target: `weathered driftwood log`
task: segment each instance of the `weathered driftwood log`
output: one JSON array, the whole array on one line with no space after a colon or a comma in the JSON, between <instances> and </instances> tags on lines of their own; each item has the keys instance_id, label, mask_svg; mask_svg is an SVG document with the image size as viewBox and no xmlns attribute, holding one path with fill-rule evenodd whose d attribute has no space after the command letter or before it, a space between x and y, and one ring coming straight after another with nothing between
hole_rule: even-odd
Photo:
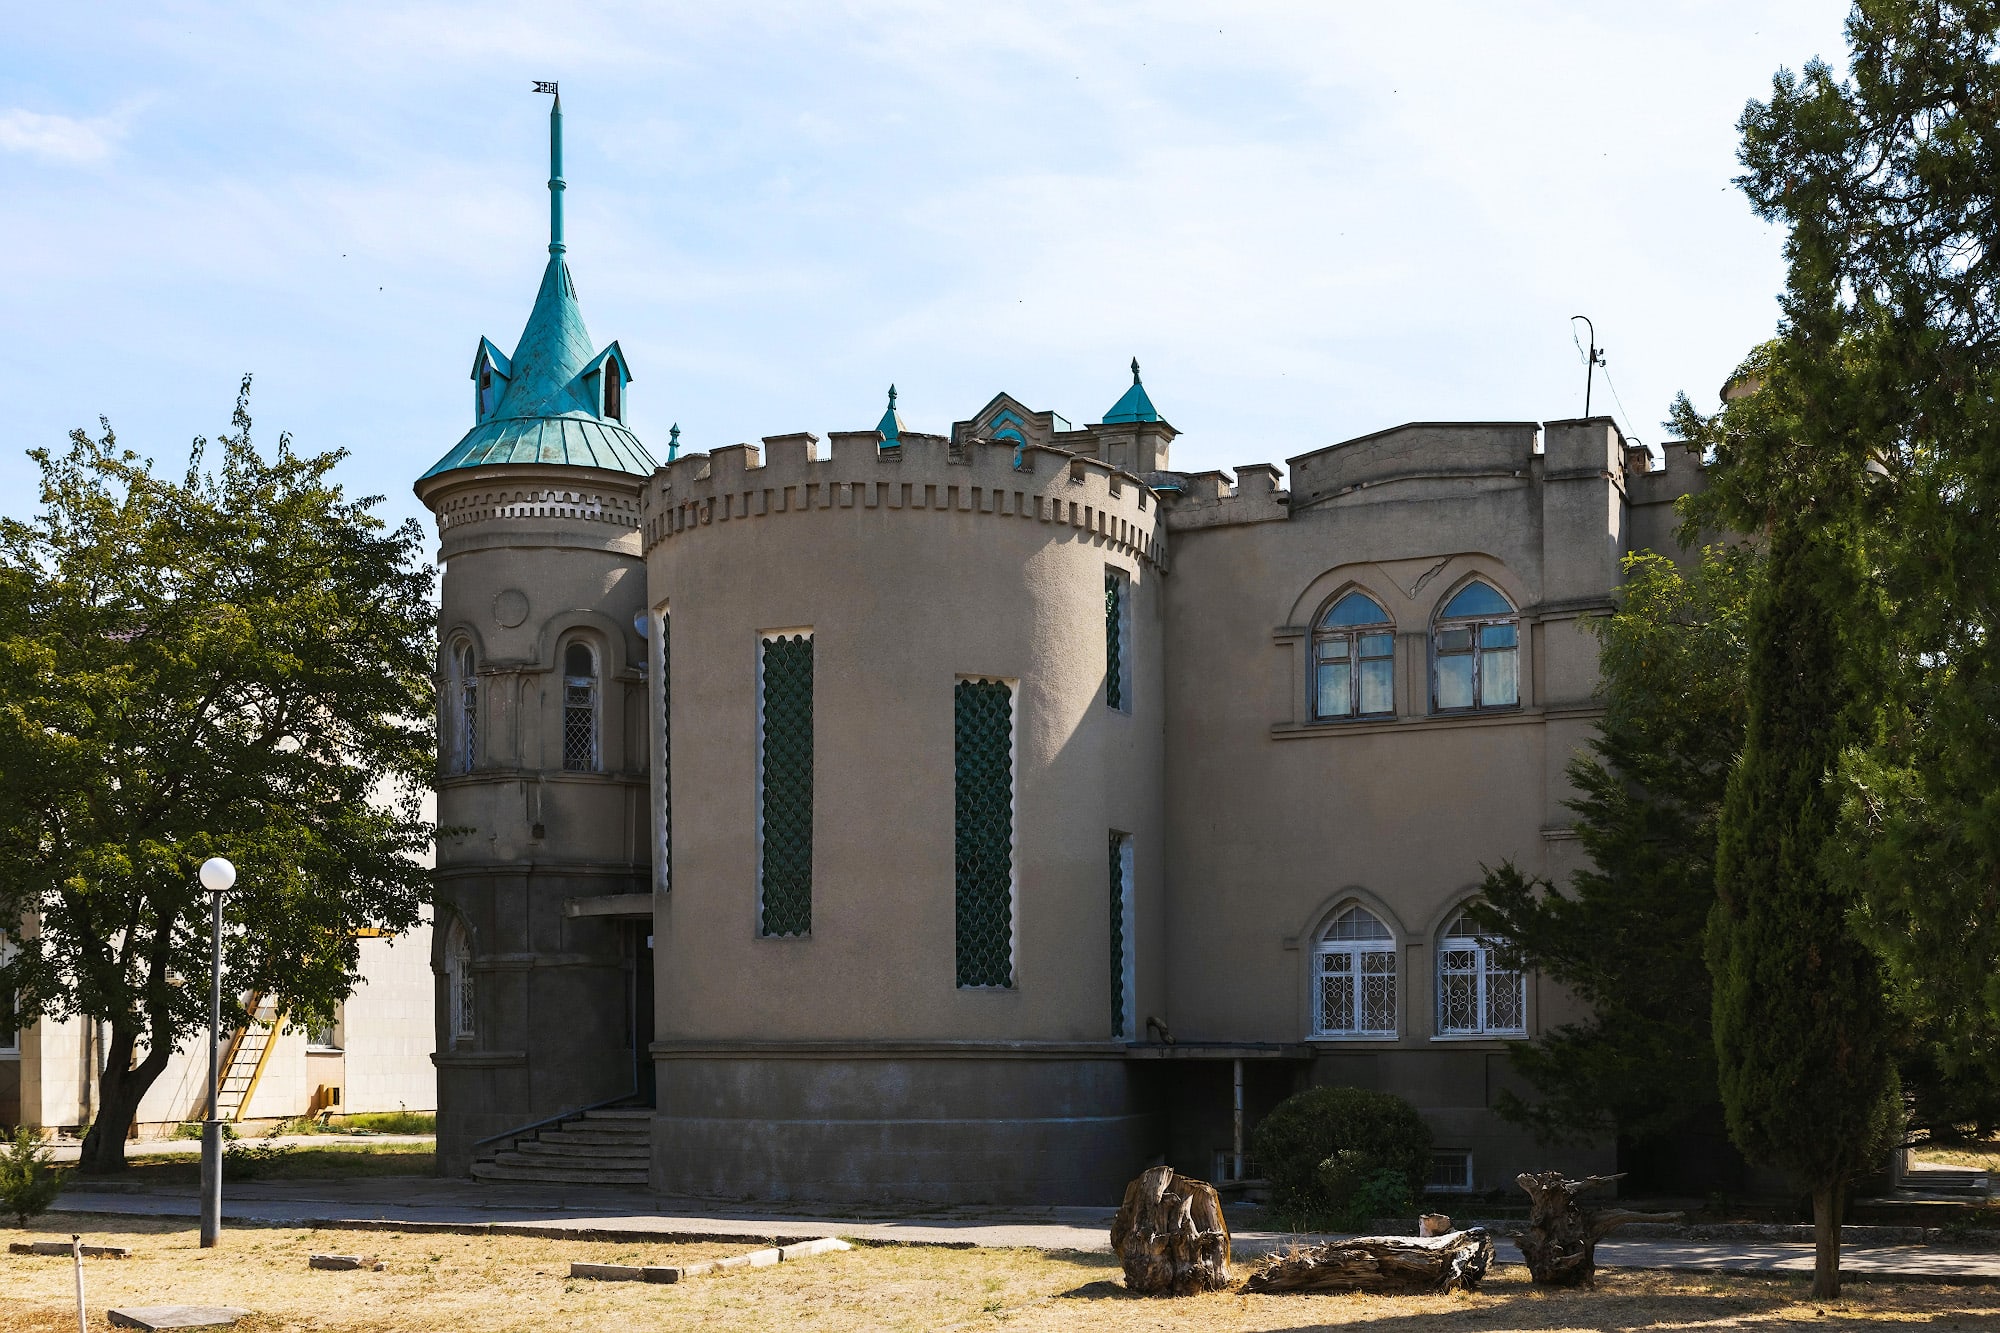
<instances>
[{"instance_id":1,"label":"weathered driftwood log","mask_svg":"<svg viewBox=\"0 0 2000 1333\"><path fill-rule=\"evenodd\" d=\"M1229 1279L1230 1238L1216 1189L1207 1183L1180 1175L1165 1165L1148 1169L1129 1185L1111 1228L1111 1247L1122 1259L1127 1289L1143 1295L1187 1295L1227 1287Z\"/></svg>"},{"instance_id":2,"label":"weathered driftwood log","mask_svg":"<svg viewBox=\"0 0 2000 1333\"><path fill-rule=\"evenodd\" d=\"M1516 1240L1535 1283L1566 1287L1594 1285L1596 1243L1611 1231L1632 1222L1674 1222L1683 1218L1679 1212L1650 1213L1621 1209L1594 1210L1576 1203L1578 1194L1617 1181L1621 1175L1589 1177L1581 1181L1567 1179L1558 1171L1517 1175L1517 1183L1531 1198L1530 1228Z\"/></svg>"},{"instance_id":3,"label":"weathered driftwood log","mask_svg":"<svg viewBox=\"0 0 2000 1333\"><path fill-rule=\"evenodd\" d=\"M1428 1237L1356 1237L1267 1256L1244 1285L1244 1291L1266 1293L1305 1292L1355 1292L1407 1294L1476 1290L1492 1261L1494 1245L1484 1228L1474 1228Z\"/></svg>"}]
</instances>

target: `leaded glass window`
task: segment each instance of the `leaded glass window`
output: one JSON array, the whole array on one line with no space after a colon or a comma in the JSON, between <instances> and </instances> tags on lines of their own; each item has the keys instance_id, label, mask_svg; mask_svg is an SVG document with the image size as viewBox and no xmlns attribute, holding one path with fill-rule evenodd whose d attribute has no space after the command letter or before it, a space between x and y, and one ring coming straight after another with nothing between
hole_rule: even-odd
<instances>
[{"instance_id":1,"label":"leaded glass window","mask_svg":"<svg viewBox=\"0 0 2000 1333\"><path fill-rule=\"evenodd\" d=\"M563 768L568 771L597 771L601 766L600 737L600 695L597 657L590 645L574 641L565 650L563 686Z\"/></svg>"},{"instance_id":2,"label":"leaded glass window","mask_svg":"<svg viewBox=\"0 0 2000 1333\"><path fill-rule=\"evenodd\" d=\"M955 688L955 918L956 984L960 987L1011 987L1013 980L1012 931L1013 861L1013 687L1000 679L960 679Z\"/></svg>"},{"instance_id":3,"label":"leaded glass window","mask_svg":"<svg viewBox=\"0 0 2000 1333\"><path fill-rule=\"evenodd\" d=\"M1129 1039L1133 1034L1132 980L1134 971L1131 953L1132 883L1132 835L1112 830L1109 835L1109 923L1110 939L1109 966L1112 1034L1114 1039Z\"/></svg>"},{"instance_id":4,"label":"leaded glass window","mask_svg":"<svg viewBox=\"0 0 2000 1333\"><path fill-rule=\"evenodd\" d=\"M474 1035L475 1001L474 977L470 942L462 923L453 920L447 936L445 954L449 1036L453 1044L470 1044Z\"/></svg>"},{"instance_id":5,"label":"leaded glass window","mask_svg":"<svg viewBox=\"0 0 2000 1333\"><path fill-rule=\"evenodd\" d=\"M802 936L811 933L812 910L814 739L814 642L809 632L767 636L762 640L760 676L758 822L760 848L759 933L766 936Z\"/></svg>"},{"instance_id":6,"label":"leaded glass window","mask_svg":"<svg viewBox=\"0 0 2000 1333\"><path fill-rule=\"evenodd\" d=\"M1367 716L1394 715L1394 628L1385 610L1372 598L1357 590L1337 599L1315 626L1313 645L1314 720L1325 721Z\"/></svg>"},{"instance_id":7,"label":"leaded glass window","mask_svg":"<svg viewBox=\"0 0 2000 1333\"><path fill-rule=\"evenodd\" d=\"M1317 1019L1316 1036L1395 1036L1397 1032L1397 947L1391 931L1374 915L1356 904L1339 913L1323 934L1316 948Z\"/></svg>"},{"instance_id":8,"label":"leaded glass window","mask_svg":"<svg viewBox=\"0 0 2000 1333\"><path fill-rule=\"evenodd\" d=\"M1434 704L1439 711L1449 711L1514 707L1519 704L1518 622L1514 608L1503 595L1483 581L1473 581L1457 592L1443 608L1433 634Z\"/></svg>"},{"instance_id":9,"label":"leaded glass window","mask_svg":"<svg viewBox=\"0 0 2000 1333\"><path fill-rule=\"evenodd\" d=\"M453 693L456 715L451 742L452 768L458 772L471 772L475 766L477 749L478 683L475 654L469 644L460 644L453 654Z\"/></svg>"},{"instance_id":10,"label":"leaded glass window","mask_svg":"<svg viewBox=\"0 0 2000 1333\"><path fill-rule=\"evenodd\" d=\"M661 664L659 694L661 747L660 762L660 838L661 860L658 878L660 890L671 890L672 868L672 800L671 657L670 614L662 609L657 618Z\"/></svg>"},{"instance_id":11,"label":"leaded glass window","mask_svg":"<svg viewBox=\"0 0 2000 1333\"><path fill-rule=\"evenodd\" d=\"M1130 646L1129 641L1130 603L1130 576L1123 570L1107 566L1105 572L1106 702L1109 707L1123 711L1130 708Z\"/></svg>"},{"instance_id":12,"label":"leaded glass window","mask_svg":"<svg viewBox=\"0 0 2000 1333\"><path fill-rule=\"evenodd\" d=\"M1479 933L1464 913L1458 914L1441 934L1437 950L1438 1002L1438 1030L1441 1035L1524 1035L1526 1030L1524 974L1506 966L1500 957L1500 943Z\"/></svg>"}]
</instances>

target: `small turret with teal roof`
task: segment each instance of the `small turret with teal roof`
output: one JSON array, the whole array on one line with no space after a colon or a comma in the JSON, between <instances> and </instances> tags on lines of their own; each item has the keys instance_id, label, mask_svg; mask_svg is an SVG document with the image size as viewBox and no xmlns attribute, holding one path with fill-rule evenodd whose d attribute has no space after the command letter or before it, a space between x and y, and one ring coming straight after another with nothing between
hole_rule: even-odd
<instances>
[{"instance_id":1,"label":"small turret with teal roof","mask_svg":"<svg viewBox=\"0 0 2000 1333\"><path fill-rule=\"evenodd\" d=\"M587 466L650 477L658 464L625 424L630 364L616 340L595 354L580 311L574 283L564 258L561 112L559 94L551 110L551 225L550 256L529 318L511 358L485 337L480 340L471 374L476 386L474 427L423 476L428 478L457 469L500 464L547 464Z\"/></svg>"},{"instance_id":2,"label":"small turret with teal roof","mask_svg":"<svg viewBox=\"0 0 2000 1333\"><path fill-rule=\"evenodd\" d=\"M1158 422L1162 419L1155 408L1141 382L1139 361L1135 358L1131 361L1132 385L1103 418L1102 424L1116 424L1146 422Z\"/></svg>"},{"instance_id":3,"label":"small turret with teal roof","mask_svg":"<svg viewBox=\"0 0 2000 1333\"><path fill-rule=\"evenodd\" d=\"M885 448L899 446L901 433L904 428L904 424L896 408L898 393L893 382L887 390L887 408L876 429L883 436L881 447Z\"/></svg>"}]
</instances>

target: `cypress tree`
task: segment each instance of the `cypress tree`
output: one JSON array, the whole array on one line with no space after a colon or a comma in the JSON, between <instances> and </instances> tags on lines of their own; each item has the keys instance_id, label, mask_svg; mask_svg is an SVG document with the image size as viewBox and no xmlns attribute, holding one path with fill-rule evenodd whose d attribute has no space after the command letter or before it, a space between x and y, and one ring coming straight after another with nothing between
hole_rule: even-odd
<instances>
[{"instance_id":1,"label":"cypress tree","mask_svg":"<svg viewBox=\"0 0 2000 1333\"><path fill-rule=\"evenodd\" d=\"M1731 1136L1749 1158L1785 1169L1811 1190L1816 1242L1813 1296L1839 1294L1839 1218L1849 1182L1881 1160L1892 1142L1899 1104L1879 961L1853 934L1851 879L1838 864L1839 793L1830 780L1845 747L1863 733L1870 708L1858 681L1851 623L1864 589L1852 527L1817 514L1782 516L1772 528L1766 580L1752 603L1745 748L1728 784L1718 834L1715 902L1707 932L1719 1088Z\"/></svg>"}]
</instances>

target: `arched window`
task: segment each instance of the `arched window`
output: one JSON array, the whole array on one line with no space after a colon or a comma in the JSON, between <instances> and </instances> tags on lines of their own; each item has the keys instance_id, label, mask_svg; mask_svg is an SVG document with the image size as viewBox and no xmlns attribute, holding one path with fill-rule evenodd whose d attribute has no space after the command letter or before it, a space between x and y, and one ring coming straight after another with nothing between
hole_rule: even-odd
<instances>
[{"instance_id":1,"label":"arched window","mask_svg":"<svg viewBox=\"0 0 2000 1333\"><path fill-rule=\"evenodd\" d=\"M1396 1036L1397 1028L1396 944L1389 928L1364 908L1354 904L1338 914L1321 937L1316 947L1316 1036Z\"/></svg>"},{"instance_id":2,"label":"arched window","mask_svg":"<svg viewBox=\"0 0 2000 1333\"><path fill-rule=\"evenodd\" d=\"M452 652L451 690L448 696L451 715L448 731L449 745L449 770L462 773L472 771L475 765L477 750L478 684L475 653L469 643L459 643Z\"/></svg>"},{"instance_id":3,"label":"arched window","mask_svg":"<svg viewBox=\"0 0 2000 1333\"><path fill-rule=\"evenodd\" d=\"M1436 710L1449 711L1514 707L1519 704L1518 625L1515 609L1502 594L1483 581L1473 581L1457 592L1440 612L1433 634L1434 685L1433 700Z\"/></svg>"},{"instance_id":4,"label":"arched window","mask_svg":"<svg viewBox=\"0 0 2000 1333\"><path fill-rule=\"evenodd\" d=\"M606 417L616 420L622 420L622 384L618 364L614 358L607 358L604 364L604 413Z\"/></svg>"},{"instance_id":5,"label":"arched window","mask_svg":"<svg viewBox=\"0 0 2000 1333\"><path fill-rule=\"evenodd\" d=\"M1385 610L1369 596L1357 591L1342 596L1322 615L1315 628L1313 643L1314 718L1319 721L1394 714L1394 629Z\"/></svg>"},{"instance_id":6,"label":"arched window","mask_svg":"<svg viewBox=\"0 0 2000 1333\"><path fill-rule=\"evenodd\" d=\"M571 642L564 652L563 713L563 768L568 771L597 771L600 767L600 696L597 657L591 646L581 642Z\"/></svg>"},{"instance_id":7,"label":"arched window","mask_svg":"<svg viewBox=\"0 0 2000 1333\"><path fill-rule=\"evenodd\" d=\"M1519 971L1507 969L1498 957L1498 942L1481 935L1462 911L1448 924L1440 936L1437 949L1438 1008L1437 1029L1440 1035L1525 1035L1525 979Z\"/></svg>"},{"instance_id":8,"label":"arched window","mask_svg":"<svg viewBox=\"0 0 2000 1333\"><path fill-rule=\"evenodd\" d=\"M447 933L445 952L445 966L448 1014L448 1038L453 1046L471 1045L474 1035L475 995L470 941L462 923L454 919Z\"/></svg>"}]
</instances>

